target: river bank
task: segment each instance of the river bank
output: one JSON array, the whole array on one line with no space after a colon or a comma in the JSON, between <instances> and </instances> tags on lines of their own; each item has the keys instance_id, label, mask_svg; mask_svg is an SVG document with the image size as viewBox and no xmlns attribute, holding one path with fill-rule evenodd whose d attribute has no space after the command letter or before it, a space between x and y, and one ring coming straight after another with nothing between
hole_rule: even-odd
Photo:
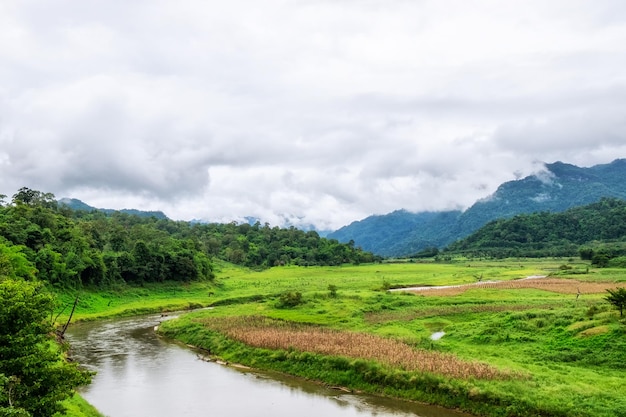
<instances>
[{"instance_id":1,"label":"river bank","mask_svg":"<svg viewBox=\"0 0 626 417\"><path fill-rule=\"evenodd\" d=\"M386 366L376 361L338 356L323 355L291 347L280 349L257 348L234 340L198 324L197 319L198 315L192 314L159 326L159 333L166 336L200 348L211 356L227 363L236 363L257 369L276 371L314 381L330 387L336 387L349 392L366 393L437 405L478 415L494 416L498 415L517 416L564 416L571 415L567 410L550 410L546 407L537 407L523 398L512 394L504 395L484 390L469 380L458 378L450 378L433 373L413 372L396 367ZM515 381L505 377L503 383L510 386L516 386L529 381Z\"/></svg>"},{"instance_id":2,"label":"river bank","mask_svg":"<svg viewBox=\"0 0 626 417\"><path fill-rule=\"evenodd\" d=\"M209 409L212 415L243 417L254 415L271 415L277 417L290 417L296 409L301 417L325 416L334 417L370 417L374 415L381 417L470 417L465 415L419 404L341 391L282 373L266 372L255 369L221 365L217 362L204 362L197 357L197 352L180 343L156 335L154 328L164 319L159 314L137 317L85 322L73 326L68 334L74 348L76 359L98 373L91 385L80 392L109 417L133 417L147 415L154 417L169 417L173 415L189 417L203 417ZM245 392L245 401L240 400Z\"/></svg>"}]
</instances>

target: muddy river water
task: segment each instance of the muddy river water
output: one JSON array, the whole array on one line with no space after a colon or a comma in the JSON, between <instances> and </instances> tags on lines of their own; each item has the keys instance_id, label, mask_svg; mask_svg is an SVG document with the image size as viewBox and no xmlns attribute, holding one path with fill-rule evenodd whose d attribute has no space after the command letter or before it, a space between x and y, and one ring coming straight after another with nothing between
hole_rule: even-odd
<instances>
[{"instance_id":1,"label":"muddy river water","mask_svg":"<svg viewBox=\"0 0 626 417\"><path fill-rule=\"evenodd\" d=\"M373 396L353 394L331 389L299 379L271 373L243 370L200 360L193 350L157 336L153 329L163 319L157 315L137 318L81 323L72 326L68 334L74 359L97 373L91 385L81 392L85 398L108 417L171 417L175 416L202 417L319 417L378 416L464 417L468 415L439 408Z\"/></svg>"}]
</instances>

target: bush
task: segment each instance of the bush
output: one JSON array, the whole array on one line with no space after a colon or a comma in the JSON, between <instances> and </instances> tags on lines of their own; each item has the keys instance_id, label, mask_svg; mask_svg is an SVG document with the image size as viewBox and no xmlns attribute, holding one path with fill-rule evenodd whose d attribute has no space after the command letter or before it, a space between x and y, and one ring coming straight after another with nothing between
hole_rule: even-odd
<instances>
[{"instance_id":1,"label":"bush","mask_svg":"<svg viewBox=\"0 0 626 417\"><path fill-rule=\"evenodd\" d=\"M619 256L608 261L608 265L609 267L618 268L626 268L626 256Z\"/></svg>"},{"instance_id":2,"label":"bush","mask_svg":"<svg viewBox=\"0 0 626 417\"><path fill-rule=\"evenodd\" d=\"M289 291L280 295L280 297L277 306L279 308L290 308L295 307L303 303L302 294L299 292Z\"/></svg>"}]
</instances>

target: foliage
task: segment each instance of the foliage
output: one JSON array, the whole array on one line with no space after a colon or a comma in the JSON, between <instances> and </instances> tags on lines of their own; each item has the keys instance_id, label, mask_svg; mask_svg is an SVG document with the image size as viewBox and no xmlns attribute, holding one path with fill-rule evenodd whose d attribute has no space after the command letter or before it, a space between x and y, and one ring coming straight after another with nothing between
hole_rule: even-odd
<instances>
[{"instance_id":1,"label":"foliage","mask_svg":"<svg viewBox=\"0 0 626 417\"><path fill-rule=\"evenodd\" d=\"M423 249L411 257L414 258L418 258L416 259L423 258L431 258L435 257L439 254L440 250L436 247L428 247Z\"/></svg>"},{"instance_id":2,"label":"foliage","mask_svg":"<svg viewBox=\"0 0 626 417\"><path fill-rule=\"evenodd\" d=\"M297 306L303 303L302 293L297 291L287 291L280 295L279 300L277 306L279 308L292 308Z\"/></svg>"},{"instance_id":3,"label":"foliage","mask_svg":"<svg viewBox=\"0 0 626 417\"><path fill-rule=\"evenodd\" d=\"M605 300L612 304L612 305L618 309L620 313L620 317L623 317L623 311L626 306L626 288L620 287L613 290L607 288L606 291L610 294L605 297Z\"/></svg>"},{"instance_id":4,"label":"foliage","mask_svg":"<svg viewBox=\"0 0 626 417\"><path fill-rule=\"evenodd\" d=\"M65 362L59 349L50 343L51 325L46 319L54 307L52 297L44 291L40 283L29 282L7 278L0 278L0 360L0 411L3 415L36 416L51 416L63 409L61 401L73 395L74 388L87 383L90 377L89 373L79 370L76 365Z\"/></svg>"},{"instance_id":5,"label":"foliage","mask_svg":"<svg viewBox=\"0 0 626 417\"><path fill-rule=\"evenodd\" d=\"M248 267L263 268L296 264L305 266L371 262L375 260L375 256L349 244L341 244L335 240L323 239L315 232L305 232L294 228L284 229L258 224L195 224L154 217L141 217L119 212L105 213L98 211L73 210L62 204L57 206L51 194L23 188L16 193L11 204L0 206L0 271L17 270L26 263L31 269L30 274L58 288L109 287L120 284L144 285L148 283L169 281L186 282L209 280L213 279L213 263L217 258Z\"/></svg>"},{"instance_id":6,"label":"foliage","mask_svg":"<svg viewBox=\"0 0 626 417\"><path fill-rule=\"evenodd\" d=\"M545 212L519 215L509 219L495 220L468 237L452 244L447 248L447 252L475 256L487 256L500 258L516 256L534 257L557 256L574 256L578 254L584 259L592 260L593 265L606 266L612 257L626 254L626 244L619 241L626 238L626 201L615 199L602 199L601 201L585 206L573 208L561 213L551 213ZM616 242L611 244L598 245L597 241Z\"/></svg>"},{"instance_id":7,"label":"foliage","mask_svg":"<svg viewBox=\"0 0 626 417\"><path fill-rule=\"evenodd\" d=\"M329 296L332 297L337 297L337 290L338 290L337 286L333 284L329 284L328 286Z\"/></svg>"}]
</instances>

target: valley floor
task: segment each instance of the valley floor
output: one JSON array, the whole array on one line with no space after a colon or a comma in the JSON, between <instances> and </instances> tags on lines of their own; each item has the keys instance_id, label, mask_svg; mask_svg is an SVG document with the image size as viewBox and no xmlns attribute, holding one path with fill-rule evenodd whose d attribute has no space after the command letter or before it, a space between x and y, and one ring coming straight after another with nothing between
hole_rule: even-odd
<instances>
[{"instance_id":1,"label":"valley floor","mask_svg":"<svg viewBox=\"0 0 626 417\"><path fill-rule=\"evenodd\" d=\"M626 365L626 325L605 298L605 289L626 285L626 270L595 269L574 260L554 259L535 261L518 259L503 261L465 260L449 264L407 263L333 267L283 267L257 272L222 264L214 284L193 284L187 287L165 286L83 294L77 319L88 319L109 314L120 315L158 309L170 309L213 305L214 309L195 312L164 323L159 330L165 335L206 349L214 357L259 368L272 369L351 389L443 405L487 416L626 416L626 382L623 376ZM480 281L506 281L502 283L412 293L387 290L398 287L455 286ZM519 280L534 275L550 276L543 280Z\"/></svg>"}]
</instances>

